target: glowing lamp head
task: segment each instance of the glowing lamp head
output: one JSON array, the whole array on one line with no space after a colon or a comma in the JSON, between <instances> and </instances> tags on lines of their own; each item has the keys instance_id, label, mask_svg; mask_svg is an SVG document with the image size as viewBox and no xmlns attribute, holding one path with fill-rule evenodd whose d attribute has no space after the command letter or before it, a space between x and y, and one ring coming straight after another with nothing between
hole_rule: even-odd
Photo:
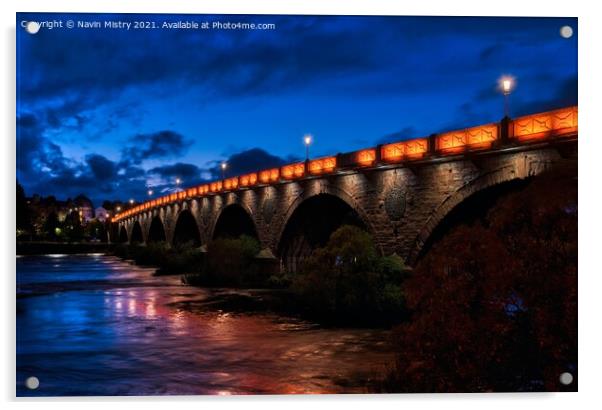
<instances>
[{"instance_id":1,"label":"glowing lamp head","mask_svg":"<svg viewBox=\"0 0 602 410\"><path fill-rule=\"evenodd\" d=\"M177 186L178 185L181 183L181 179L180 178L176 178L175 183L176 181Z\"/></svg>"},{"instance_id":2,"label":"glowing lamp head","mask_svg":"<svg viewBox=\"0 0 602 410\"><path fill-rule=\"evenodd\" d=\"M509 76L505 76L500 79L499 83L500 87L501 90L504 95L507 95L511 93L515 87L515 83L514 78L513 78Z\"/></svg>"},{"instance_id":3,"label":"glowing lamp head","mask_svg":"<svg viewBox=\"0 0 602 410\"><path fill-rule=\"evenodd\" d=\"M304 136L304 143L307 147L308 146L311 144L312 140L312 136L308 134Z\"/></svg>"},{"instance_id":4,"label":"glowing lamp head","mask_svg":"<svg viewBox=\"0 0 602 410\"><path fill-rule=\"evenodd\" d=\"M116 207L117 212L121 211L121 207L117 206L119 207Z\"/></svg>"},{"instance_id":5,"label":"glowing lamp head","mask_svg":"<svg viewBox=\"0 0 602 410\"><path fill-rule=\"evenodd\" d=\"M148 190L148 195L151 196L153 195L153 190Z\"/></svg>"},{"instance_id":6,"label":"glowing lamp head","mask_svg":"<svg viewBox=\"0 0 602 410\"><path fill-rule=\"evenodd\" d=\"M134 202L134 199L130 199L129 202L131 204L135 203Z\"/></svg>"},{"instance_id":7,"label":"glowing lamp head","mask_svg":"<svg viewBox=\"0 0 602 410\"><path fill-rule=\"evenodd\" d=\"M222 162L221 165L221 169L224 170L227 168L227 164L226 162Z\"/></svg>"}]
</instances>

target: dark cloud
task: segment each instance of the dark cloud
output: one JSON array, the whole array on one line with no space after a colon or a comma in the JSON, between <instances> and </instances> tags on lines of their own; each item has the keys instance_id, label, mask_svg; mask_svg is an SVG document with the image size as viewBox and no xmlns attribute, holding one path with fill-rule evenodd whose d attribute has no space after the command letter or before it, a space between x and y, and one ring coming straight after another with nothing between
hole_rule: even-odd
<instances>
[{"instance_id":1,"label":"dark cloud","mask_svg":"<svg viewBox=\"0 0 602 410\"><path fill-rule=\"evenodd\" d=\"M287 163L299 160L294 157L283 158L270 154L264 150L259 148L252 148L232 155L227 158L227 175L230 176L240 175L273 167L277 167ZM211 177L216 179L221 178L222 174L221 165L221 161L214 161L207 170Z\"/></svg>"},{"instance_id":2,"label":"dark cloud","mask_svg":"<svg viewBox=\"0 0 602 410\"><path fill-rule=\"evenodd\" d=\"M109 160L105 157L101 155L97 154L93 154L86 156L86 162L89 167L92 174L96 179L102 181L111 180L115 178L117 174L117 167L114 162Z\"/></svg>"},{"instance_id":3,"label":"dark cloud","mask_svg":"<svg viewBox=\"0 0 602 410\"><path fill-rule=\"evenodd\" d=\"M492 60L495 56L503 51L504 47L505 46L501 43L497 43L490 45L481 50L480 55L479 53L479 58L482 63L487 63Z\"/></svg>"},{"instance_id":4,"label":"dark cloud","mask_svg":"<svg viewBox=\"0 0 602 410\"><path fill-rule=\"evenodd\" d=\"M180 178L185 185L195 185L201 178L201 169L195 165L179 162L177 163L153 168L148 171L149 174L157 175L172 184L175 178Z\"/></svg>"},{"instance_id":5,"label":"dark cloud","mask_svg":"<svg viewBox=\"0 0 602 410\"><path fill-rule=\"evenodd\" d=\"M112 199L119 195L134 195L141 198L145 188L146 173L143 169L133 166L119 167L118 164L99 154L88 154L82 164L66 157L59 146L44 136L44 121L32 114L26 113L17 118L19 133L17 147L17 178L24 186L28 194L53 195L63 198L72 197L82 194L90 197L94 203L99 203L108 198Z\"/></svg>"},{"instance_id":6,"label":"dark cloud","mask_svg":"<svg viewBox=\"0 0 602 410\"><path fill-rule=\"evenodd\" d=\"M138 134L130 138L127 147L123 149L122 154L123 160L134 164L140 164L142 161L153 158L167 158L183 154L191 145L192 141L187 140L180 134L176 132L168 130L147 134Z\"/></svg>"},{"instance_id":7,"label":"dark cloud","mask_svg":"<svg viewBox=\"0 0 602 410\"><path fill-rule=\"evenodd\" d=\"M398 131L384 136L380 138L376 141L376 144L382 144L405 140L415 138L421 137L414 126L407 126Z\"/></svg>"}]
</instances>

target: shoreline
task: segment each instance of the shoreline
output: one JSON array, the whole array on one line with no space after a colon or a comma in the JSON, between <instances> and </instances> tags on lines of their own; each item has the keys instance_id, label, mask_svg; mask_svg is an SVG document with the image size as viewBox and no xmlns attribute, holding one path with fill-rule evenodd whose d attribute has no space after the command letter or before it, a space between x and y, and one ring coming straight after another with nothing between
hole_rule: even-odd
<instances>
[{"instance_id":1,"label":"shoreline","mask_svg":"<svg viewBox=\"0 0 602 410\"><path fill-rule=\"evenodd\" d=\"M99 253L108 254L119 244L108 243L68 242L63 243L57 242L17 242L16 247L16 256L38 256L62 254L70 254L68 255Z\"/></svg>"}]
</instances>

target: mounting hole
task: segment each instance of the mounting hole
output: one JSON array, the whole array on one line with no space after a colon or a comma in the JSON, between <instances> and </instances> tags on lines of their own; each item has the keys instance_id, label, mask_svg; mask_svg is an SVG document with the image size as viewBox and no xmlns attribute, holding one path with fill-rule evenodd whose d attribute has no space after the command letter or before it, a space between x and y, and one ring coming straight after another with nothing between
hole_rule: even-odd
<instances>
[{"instance_id":1,"label":"mounting hole","mask_svg":"<svg viewBox=\"0 0 602 410\"><path fill-rule=\"evenodd\" d=\"M34 376L30 376L32 377L28 377L25 382L26 387L31 390L34 390L38 388L40 383L38 378Z\"/></svg>"},{"instance_id":2,"label":"mounting hole","mask_svg":"<svg viewBox=\"0 0 602 410\"><path fill-rule=\"evenodd\" d=\"M29 21L31 22L27 22L27 23L25 26L26 31L30 34L35 34L39 31L41 27L39 23L34 21Z\"/></svg>"},{"instance_id":3,"label":"mounting hole","mask_svg":"<svg viewBox=\"0 0 602 410\"><path fill-rule=\"evenodd\" d=\"M567 39L572 37L573 35L573 31L572 27L567 25L568 26L565 26L561 27L560 31L560 35L564 38Z\"/></svg>"},{"instance_id":4,"label":"mounting hole","mask_svg":"<svg viewBox=\"0 0 602 410\"><path fill-rule=\"evenodd\" d=\"M560 383L564 385L570 385L573 381L573 376L572 374L568 372L565 372L561 374L559 378Z\"/></svg>"}]
</instances>

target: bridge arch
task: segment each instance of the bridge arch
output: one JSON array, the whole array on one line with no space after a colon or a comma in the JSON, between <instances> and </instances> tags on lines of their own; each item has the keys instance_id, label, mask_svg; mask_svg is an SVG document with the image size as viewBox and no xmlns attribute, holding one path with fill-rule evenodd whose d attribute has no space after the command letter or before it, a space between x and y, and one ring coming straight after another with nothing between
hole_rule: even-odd
<instances>
[{"instance_id":1,"label":"bridge arch","mask_svg":"<svg viewBox=\"0 0 602 410\"><path fill-rule=\"evenodd\" d=\"M166 242L166 234L163 222L159 215L155 215L152 219L150 224L147 238L147 242Z\"/></svg>"},{"instance_id":2,"label":"bridge arch","mask_svg":"<svg viewBox=\"0 0 602 410\"><path fill-rule=\"evenodd\" d=\"M133 223L130 241L130 243L143 243L144 241L144 237L141 224L139 220L137 220Z\"/></svg>"},{"instance_id":3,"label":"bridge arch","mask_svg":"<svg viewBox=\"0 0 602 410\"><path fill-rule=\"evenodd\" d=\"M213 226L210 237L214 239L226 237L237 238L244 234L255 238L259 239L257 228L249 210L239 203L234 203L226 206L221 210Z\"/></svg>"},{"instance_id":4,"label":"bridge arch","mask_svg":"<svg viewBox=\"0 0 602 410\"><path fill-rule=\"evenodd\" d=\"M522 172L511 164L483 175L467 183L445 199L434 211L423 226L416 238L414 245L408 254L407 261L409 265L414 265L422 255L426 245L432 240L432 236L441 225L463 204L470 200L480 193L485 193L487 190L493 196L501 196L501 192L493 192L494 188L503 186L509 190L513 189L512 182L515 188L520 186L519 181L525 181L529 177L534 176L544 171L548 167L542 167L534 172L526 173Z\"/></svg>"},{"instance_id":5,"label":"bridge arch","mask_svg":"<svg viewBox=\"0 0 602 410\"><path fill-rule=\"evenodd\" d=\"M372 232L367 218L362 213L359 207L332 193L321 192L314 195L306 196L298 198L289 209L278 237L277 252L285 269L290 272L297 272L301 262L311 254L315 248L324 246L333 232L341 226L346 224L355 225Z\"/></svg>"},{"instance_id":6,"label":"bridge arch","mask_svg":"<svg viewBox=\"0 0 602 410\"><path fill-rule=\"evenodd\" d=\"M195 246L201 246L201 237L199 227L195 218L190 209L185 208L181 210L177 215L172 241L174 245L179 245L187 243L191 243Z\"/></svg>"}]
</instances>

